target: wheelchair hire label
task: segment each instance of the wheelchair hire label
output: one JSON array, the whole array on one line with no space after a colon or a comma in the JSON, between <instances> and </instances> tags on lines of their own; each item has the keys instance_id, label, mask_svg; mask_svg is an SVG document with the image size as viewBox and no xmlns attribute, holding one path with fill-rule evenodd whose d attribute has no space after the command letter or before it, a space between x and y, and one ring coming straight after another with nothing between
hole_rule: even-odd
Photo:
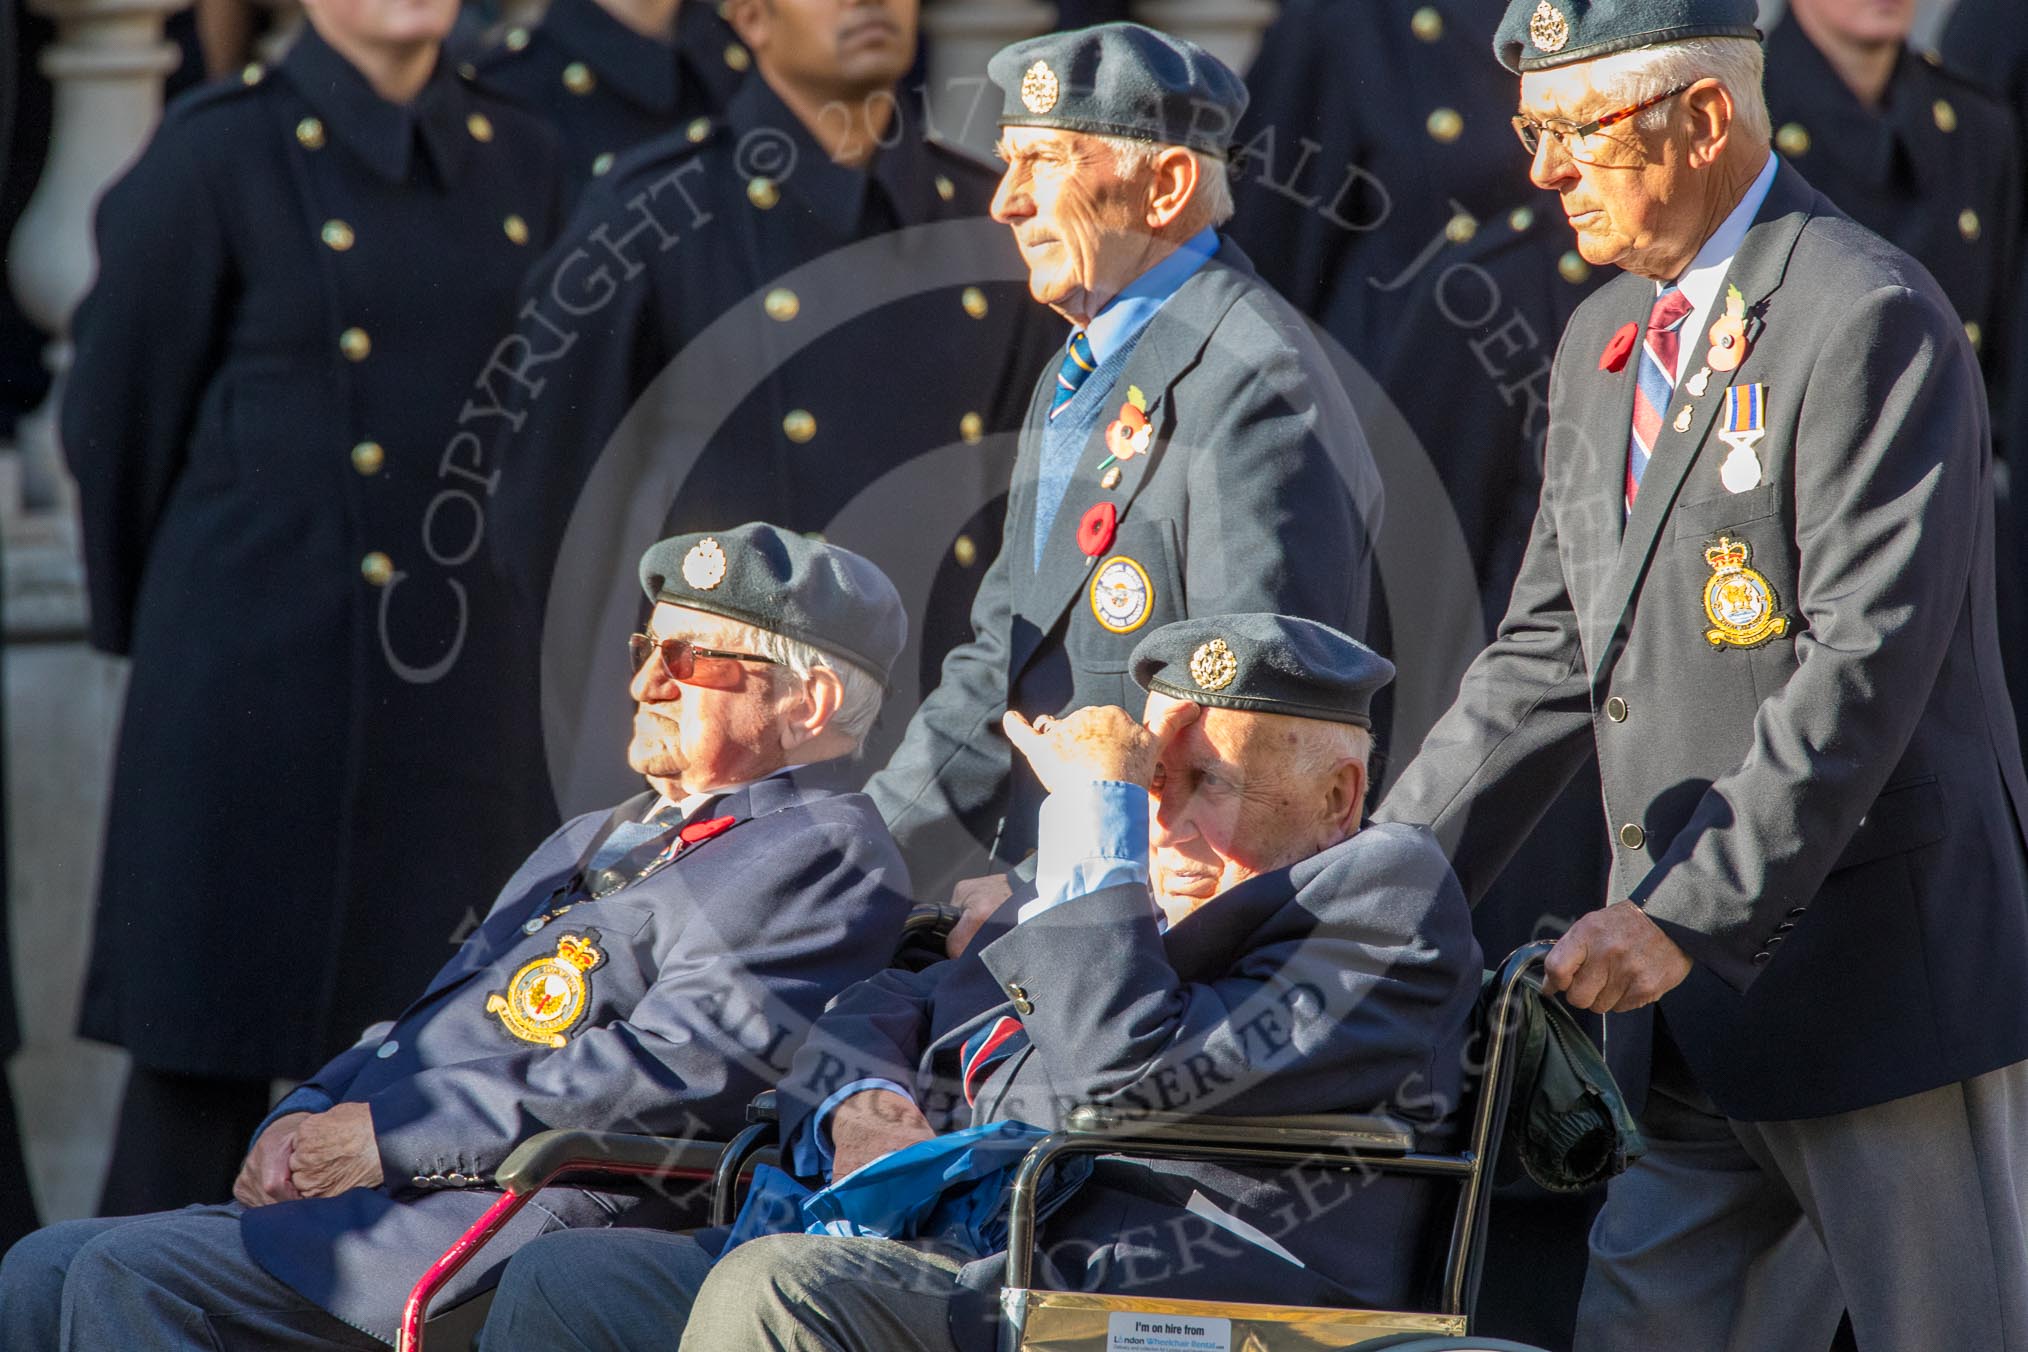
<instances>
[{"instance_id":1,"label":"wheelchair hire label","mask_svg":"<svg viewBox=\"0 0 2028 1352\"><path fill-rule=\"evenodd\" d=\"M1231 1352L1232 1343L1230 1319L1121 1311L1111 1313L1108 1318L1106 1352Z\"/></svg>"}]
</instances>

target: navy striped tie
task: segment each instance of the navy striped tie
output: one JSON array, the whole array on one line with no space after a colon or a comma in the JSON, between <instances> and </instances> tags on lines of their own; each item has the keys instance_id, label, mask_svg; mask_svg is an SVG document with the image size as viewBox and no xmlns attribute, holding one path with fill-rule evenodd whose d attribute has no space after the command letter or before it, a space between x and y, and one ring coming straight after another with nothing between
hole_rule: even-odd
<instances>
[{"instance_id":1,"label":"navy striped tie","mask_svg":"<svg viewBox=\"0 0 2028 1352\"><path fill-rule=\"evenodd\" d=\"M1073 333L1068 343L1057 374L1057 382L1048 416L1052 420L1061 409L1076 393L1095 368L1096 364L1085 330L1080 329Z\"/></svg>"}]
</instances>

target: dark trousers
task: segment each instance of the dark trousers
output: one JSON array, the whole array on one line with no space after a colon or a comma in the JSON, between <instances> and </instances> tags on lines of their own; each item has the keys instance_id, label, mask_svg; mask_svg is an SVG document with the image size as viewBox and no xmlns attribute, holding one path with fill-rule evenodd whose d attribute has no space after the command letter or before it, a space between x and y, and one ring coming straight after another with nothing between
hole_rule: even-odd
<instances>
[{"instance_id":1,"label":"dark trousers","mask_svg":"<svg viewBox=\"0 0 2028 1352\"><path fill-rule=\"evenodd\" d=\"M122 1105L112 1160L99 1203L100 1216L123 1216L174 1210L228 1196L250 1144L250 1136L271 1107L269 1081L171 1074L136 1065L131 1069Z\"/></svg>"}]
</instances>

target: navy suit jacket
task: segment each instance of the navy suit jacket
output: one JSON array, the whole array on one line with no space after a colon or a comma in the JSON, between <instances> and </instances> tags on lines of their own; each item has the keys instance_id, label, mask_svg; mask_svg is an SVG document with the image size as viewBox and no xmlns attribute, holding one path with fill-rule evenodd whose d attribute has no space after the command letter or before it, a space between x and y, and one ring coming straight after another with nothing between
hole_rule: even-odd
<instances>
[{"instance_id":1,"label":"navy suit jacket","mask_svg":"<svg viewBox=\"0 0 2028 1352\"><path fill-rule=\"evenodd\" d=\"M340 1318L391 1342L406 1293L425 1270L498 1196L489 1178L520 1141L547 1128L589 1128L724 1140L742 1124L745 1104L779 1077L797 1043L835 992L879 970L892 956L908 906L906 869L868 799L819 788L820 770L764 780L699 808L692 821L732 816L736 823L628 887L580 905L531 932L609 814L583 815L562 827L518 870L489 915L413 1005L327 1064L307 1086L335 1101L370 1105L385 1178L381 1187L251 1209L241 1220L247 1250L266 1270ZM592 930L606 959L589 973L588 1011L560 1049L521 1040L486 1005L525 964L556 953L561 936ZM553 1228L611 1224L630 1199L578 1189L551 1189L524 1210L444 1294L450 1304L488 1285L519 1245ZM645 796L625 806L636 820L653 800Z\"/></svg>"},{"instance_id":2,"label":"navy suit jacket","mask_svg":"<svg viewBox=\"0 0 2028 1352\"><path fill-rule=\"evenodd\" d=\"M1482 967L1463 893L1426 829L1376 826L1295 866L1246 881L1162 934L1141 885L1114 886L1058 906L920 974L886 971L848 991L819 1023L779 1088L785 1142L814 1129L813 1112L832 1091L858 1078L879 1077L912 1087L931 1124L941 1130L1012 1119L1053 1128L1077 1104L1243 1115L1385 1111L1420 1127L1437 1128L1460 1097L1463 1047ZM1336 1304L1397 1304L1412 1294L1424 1230L1427 1185L1404 1179L1304 1178L1203 1163L1145 1164L1111 1160L1042 1229L1047 1285L1179 1297ZM1017 1008L1029 1042L991 1070L967 1105L958 1074L959 1049L973 1031ZM1004 1267L1002 1254L968 1266L953 1332L963 1346L978 1342Z\"/></svg>"}]
</instances>

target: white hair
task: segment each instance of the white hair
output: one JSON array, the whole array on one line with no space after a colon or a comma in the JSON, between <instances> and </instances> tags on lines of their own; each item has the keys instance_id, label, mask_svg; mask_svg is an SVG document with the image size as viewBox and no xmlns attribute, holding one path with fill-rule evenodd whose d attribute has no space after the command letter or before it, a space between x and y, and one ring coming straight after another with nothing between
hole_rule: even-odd
<instances>
[{"instance_id":1,"label":"white hair","mask_svg":"<svg viewBox=\"0 0 2028 1352\"><path fill-rule=\"evenodd\" d=\"M1704 78L1716 78L1731 94L1735 111L1734 130L1748 142L1765 146L1771 138L1771 121L1763 89L1764 57L1760 42L1748 38L1714 37L1674 42L1601 57L1589 63L1592 86L1616 105L1632 105ZM1633 124L1642 131L1659 131L1671 113L1665 103L1644 111Z\"/></svg>"},{"instance_id":2,"label":"white hair","mask_svg":"<svg viewBox=\"0 0 2028 1352\"><path fill-rule=\"evenodd\" d=\"M1204 214L1206 225L1222 226L1235 213L1227 163L1223 160L1192 149L1190 153L1198 164L1198 184L1189 204L1190 209ZM1155 158L1164 150L1174 148L1160 143L1119 136L1086 133L1090 139L1107 146L1113 152L1115 172L1122 178L1130 178L1152 167Z\"/></svg>"},{"instance_id":3,"label":"white hair","mask_svg":"<svg viewBox=\"0 0 2028 1352\"><path fill-rule=\"evenodd\" d=\"M806 679L819 667L834 672L843 686L839 706L828 726L852 738L854 755L859 752L881 709L885 692L882 679L853 661L837 657L809 643L748 624L740 641L749 645L752 651L779 661L800 679Z\"/></svg>"}]
</instances>

